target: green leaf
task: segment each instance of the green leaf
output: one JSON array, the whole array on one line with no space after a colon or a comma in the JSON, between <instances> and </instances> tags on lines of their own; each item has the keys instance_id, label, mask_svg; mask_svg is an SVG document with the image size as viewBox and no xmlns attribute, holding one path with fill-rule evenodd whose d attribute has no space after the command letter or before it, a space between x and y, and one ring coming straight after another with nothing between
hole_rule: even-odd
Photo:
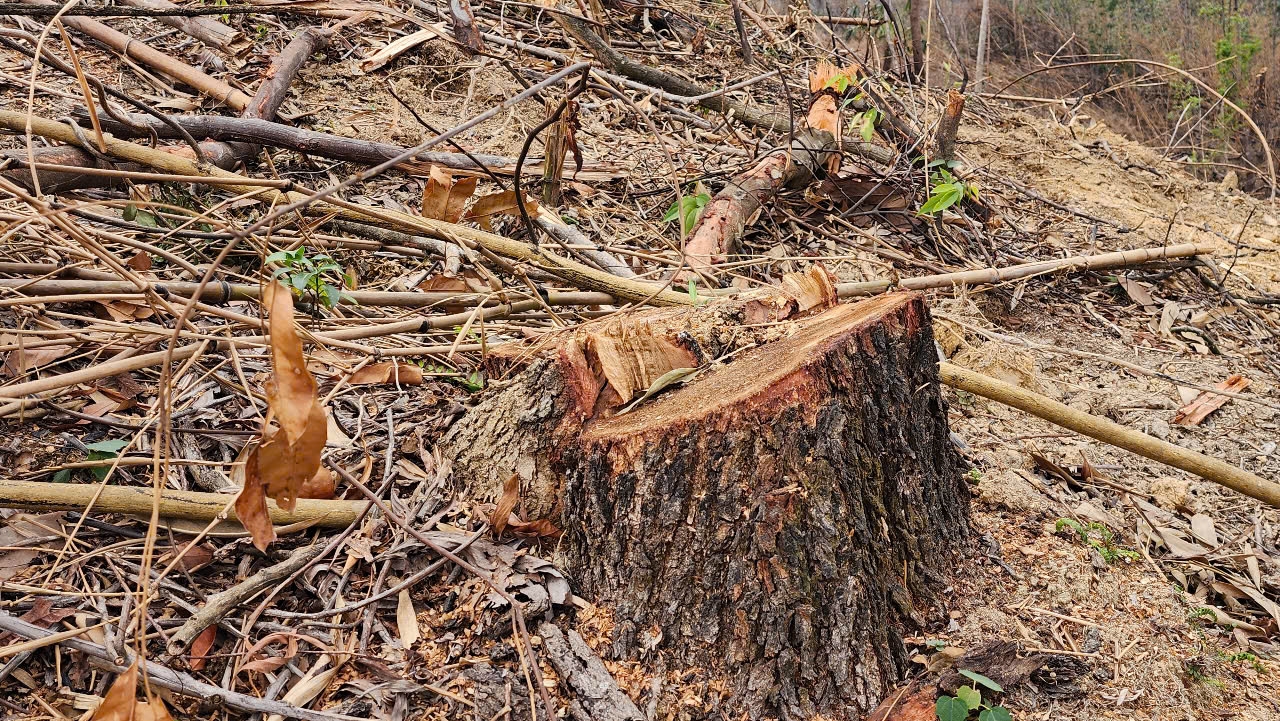
<instances>
[{"instance_id":1,"label":"green leaf","mask_svg":"<svg viewBox=\"0 0 1280 721\"><path fill-rule=\"evenodd\" d=\"M1012 714L1008 709L1002 706L997 706L992 708L983 710L979 715L979 721L1012 721Z\"/></svg>"},{"instance_id":2,"label":"green leaf","mask_svg":"<svg viewBox=\"0 0 1280 721\"><path fill-rule=\"evenodd\" d=\"M947 209L960 201L963 196L963 190L950 183L946 183L935 187L933 193L928 200L920 209L920 214L929 215Z\"/></svg>"},{"instance_id":3,"label":"green leaf","mask_svg":"<svg viewBox=\"0 0 1280 721\"><path fill-rule=\"evenodd\" d=\"M62 469L54 474L52 478L52 482L57 483L66 483L70 481L72 472L72 469Z\"/></svg>"},{"instance_id":4,"label":"green leaf","mask_svg":"<svg viewBox=\"0 0 1280 721\"><path fill-rule=\"evenodd\" d=\"M122 439L111 439L90 444L86 444L85 448L92 452L109 453L114 455L129 445L129 441Z\"/></svg>"},{"instance_id":5,"label":"green leaf","mask_svg":"<svg viewBox=\"0 0 1280 721\"><path fill-rule=\"evenodd\" d=\"M958 672L976 683L996 692L1002 692L1003 688L993 680L981 674L971 671L962 669Z\"/></svg>"},{"instance_id":6,"label":"green leaf","mask_svg":"<svg viewBox=\"0 0 1280 721\"><path fill-rule=\"evenodd\" d=\"M675 220L679 216L680 208L680 201L682 198L672 203L662 218L662 222L670 222Z\"/></svg>"},{"instance_id":7,"label":"green leaf","mask_svg":"<svg viewBox=\"0 0 1280 721\"><path fill-rule=\"evenodd\" d=\"M876 111L873 109L869 109L862 114L862 118L860 130L861 136L865 142L871 142L874 136L876 120Z\"/></svg>"},{"instance_id":8,"label":"green leaf","mask_svg":"<svg viewBox=\"0 0 1280 721\"><path fill-rule=\"evenodd\" d=\"M695 195L686 195L679 198L667 211L662 220L667 223L680 218L682 227L682 235L687 235L696 224L703 210L712 197L706 193L699 193Z\"/></svg>"},{"instance_id":9,"label":"green leaf","mask_svg":"<svg viewBox=\"0 0 1280 721\"><path fill-rule=\"evenodd\" d=\"M151 228L157 228L159 224L155 215L146 211L139 210L136 214L135 222L140 225Z\"/></svg>"},{"instance_id":10,"label":"green leaf","mask_svg":"<svg viewBox=\"0 0 1280 721\"><path fill-rule=\"evenodd\" d=\"M137 206L131 203L126 205L122 212L122 219L131 223L135 218L137 214Z\"/></svg>"},{"instance_id":11,"label":"green leaf","mask_svg":"<svg viewBox=\"0 0 1280 721\"><path fill-rule=\"evenodd\" d=\"M292 256L289 251L278 251L269 255L264 259L264 263L286 263L292 260Z\"/></svg>"},{"instance_id":12,"label":"green leaf","mask_svg":"<svg viewBox=\"0 0 1280 721\"><path fill-rule=\"evenodd\" d=\"M982 699L982 693L975 688L967 686L962 686L957 688L955 693L956 697L964 701L969 710L975 710L981 705Z\"/></svg>"},{"instance_id":13,"label":"green leaf","mask_svg":"<svg viewBox=\"0 0 1280 721\"><path fill-rule=\"evenodd\" d=\"M942 696L937 700L935 708L938 721L965 721L969 714L969 708L965 702L959 698L952 696Z\"/></svg>"},{"instance_id":14,"label":"green leaf","mask_svg":"<svg viewBox=\"0 0 1280 721\"><path fill-rule=\"evenodd\" d=\"M315 274L307 272L295 272L290 277L290 283L293 288L300 292L305 291Z\"/></svg>"}]
</instances>

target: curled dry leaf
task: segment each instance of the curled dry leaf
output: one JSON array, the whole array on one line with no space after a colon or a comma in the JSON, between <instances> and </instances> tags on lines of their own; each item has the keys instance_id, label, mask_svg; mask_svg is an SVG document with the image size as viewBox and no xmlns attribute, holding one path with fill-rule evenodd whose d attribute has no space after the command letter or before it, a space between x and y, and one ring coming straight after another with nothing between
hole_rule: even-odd
<instances>
[{"instance_id":1,"label":"curled dry leaf","mask_svg":"<svg viewBox=\"0 0 1280 721\"><path fill-rule=\"evenodd\" d=\"M399 591L397 607L397 626L402 644L406 649L411 647L420 638L420 632L415 611L408 588Z\"/></svg>"},{"instance_id":2,"label":"curled dry leaf","mask_svg":"<svg viewBox=\"0 0 1280 721\"><path fill-rule=\"evenodd\" d=\"M293 295L277 282L266 288L263 299L268 307L273 375L266 388L269 410L262 432L262 444L249 450L244 466L244 486L234 506L239 520L252 535L255 546L263 550L275 537L266 506L266 498L271 496L282 509L292 510L303 489L320 471L321 456L327 437L327 418L317 396L316 382L307 367L300 339L293 325ZM273 417L278 425L268 423Z\"/></svg>"},{"instance_id":3,"label":"curled dry leaf","mask_svg":"<svg viewBox=\"0 0 1280 721\"><path fill-rule=\"evenodd\" d=\"M467 212L466 217L476 221L486 230L492 230L492 217L496 215L519 215L519 209L515 190L507 190L501 192L480 197ZM526 198L525 203L527 211L532 215L536 214L538 206L536 202Z\"/></svg>"},{"instance_id":4,"label":"curled dry leaf","mask_svg":"<svg viewBox=\"0 0 1280 721\"><path fill-rule=\"evenodd\" d=\"M383 362L368 365L354 372L348 380L353 385L389 384L408 385L421 385L423 378L423 373L420 367L410 364L390 362Z\"/></svg>"},{"instance_id":5,"label":"curled dry leaf","mask_svg":"<svg viewBox=\"0 0 1280 721\"><path fill-rule=\"evenodd\" d=\"M190 645L188 666L190 670L197 672L203 670L208 660L209 653L216 639L218 627L214 624L205 629Z\"/></svg>"},{"instance_id":6,"label":"curled dry leaf","mask_svg":"<svg viewBox=\"0 0 1280 721\"><path fill-rule=\"evenodd\" d=\"M92 721L171 721L171 717L161 699L153 697L146 701L137 701L136 694L138 675L137 661L126 670L119 675L91 717Z\"/></svg>"},{"instance_id":7,"label":"curled dry leaf","mask_svg":"<svg viewBox=\"0 0 1280 721\"><path fill-rule=\"evenodd\" d=\"M446 170L438 166L431 166L428 182L423 194L422 203L422 215L427 218L454 223L461 219L467 201L474 192L478 181L477 177L465 177L457 180Z\"/></svg>"},{"instance_id":8,"label":"curled dry leaf","mask_svg":"<svg viewBox=\"0 0 1280 721\"><path fill-rule=\"evenodd\" d=\"M513 473L504 484L503 493L490 516L490 523L496 536L501 537L505 531L509 531L514 535L528 537L558 538L563 532L548 519L526 521L513 511L519 503L519 478Z\"/></svg>"}]
</instances>

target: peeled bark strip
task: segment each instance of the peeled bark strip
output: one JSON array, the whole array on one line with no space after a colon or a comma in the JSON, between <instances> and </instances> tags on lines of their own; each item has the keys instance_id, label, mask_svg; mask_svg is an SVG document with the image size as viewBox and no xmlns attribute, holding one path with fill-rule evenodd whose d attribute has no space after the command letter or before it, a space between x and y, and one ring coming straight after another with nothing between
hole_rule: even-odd
<instances>
[{"instance_id":1,"label":"peeled bark strip","mask_svg":"<svg viewBox=\"0 0 1280 721\"><path fill-rule=\"evenodd\" d=\"M156 17L158 21L175 28L195 38L233 54L237 54L247 49L252 43L245 35L211 17L201 16L188 17L170 15ZM119 0L124 5L158 11L171 10L180 7L166 0Z\"/></svg>"},{"instance_id":2,"label":"peeled bark strip","mask_svg":"<svg viewBox=\"0 0 1280 721\"><path fill-rule=\"evenodd\" d=\"M961 93L953 89L948 91L946 107L938 125L935 138L935 146L936 158L948 162L954 159L956 139L962 116L966 97Z\"/></svg>"},{"instance_id":3,"label":"peeled bark strip","mask_svg":"<svg viewBox=\"0 0 1280 721\"><path fill-rule=\"evenodd\" d=\"M701 371L694 379L620 415L627 388L614 387L620 367L698 366L730 349L738 334L761 333L746 304L732 301L695 309L665 309L609 322L591 323L499 360L507 365L489 369L510 381L453 428L443 444L459 479L475 489L514 472L520 479L525 517L549 516L564 532L558 561L575 583L575 591L612 614L612 656L632 661L660 652L669 667L700 668L729 691L719 708L730 718L854 718L871 710L910 669L901 636L918 628L920 613L938 597L955 552L968 536L968 494L958 457L950 443L927 307L918 294L895 294L806 316L789 305L790 317L770 329L778 338ZM619 351L600 341L624 338L634 347Z\"/></svg>"},{"instance_id":4,"label":"peeled bark strip","mask_svg":"<svg viewBox=\"0 0 1280 721\"><path fill-rule=\"evenodd\" d=\"M468 0L449 0L449 6L451 23L455 39L464 47L474 53L483 53L484 49L480 31L476 24L474 14Z\"/></svg>"},{"instance_id":5,"label":"peeled bark strip","mask_svg":"<svg viewBox=\"0 0 1280 721\"><path fill-rule=\"evenodd\" d=\"M684 254L688 265L696 271L709 271L714 264L724 261L733 251L749 220L765 201L784 189L803 186L813 181L826 166L830 157L838 152L839 146L830 133L819 131L799 134L789 147L776 149L750 169L735 177L709 201L685 245Z\"/></svg>"}]
</instances>

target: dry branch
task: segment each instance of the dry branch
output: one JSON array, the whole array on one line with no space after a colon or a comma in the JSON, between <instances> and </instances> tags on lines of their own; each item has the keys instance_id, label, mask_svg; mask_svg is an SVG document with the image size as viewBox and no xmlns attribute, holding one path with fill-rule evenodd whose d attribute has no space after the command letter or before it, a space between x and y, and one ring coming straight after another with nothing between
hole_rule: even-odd
<instances>
[{"instance_id":1,"label":"dry branch","mask_svg":"<svg viewBox=\"0 0 1280 721\"><path fill-rule=\"evenodd\" d=\"M828 160L838 150L835 138L829 132L806 132L797 136L788 148L775 149L750 169L732 179L707 204L684 249L684 254L690 268L699 272L710 271L713 265L722 262L732 253L748 222L768 199L785 189L804 186L820 175Z\"/></svg>"},{"instance_id":2,"label":"dry branch","mask_svg":"<svg viewBox=\"0 0 1280 721\"><path fill-rule=\"evenodd\" d=\"M688 305L694 302L688 295L664 289L658 284L631 279L621 278L519 241L463 226L384 209L361 206L331 198L324 201L311 203L307 211L331 216L336 213L344 217L385 226L413 234L420 234L460 243L477 245L493 253L522 262L559 277L576 287L606 292L623 299L660 305ZM146 164L166 172L191 176L207 176L243 180L243 176L211 168L201 168L193 161L107 136L107 153L123 159ZM65 142L76 142L76 135L66 125L17 112L0 110L0 126L18 132L24 131L29 121L35 134ZM250 185L241 186L229 185L229 189L236 192L256 192L259 200L283 205L304 202L308 197L300 193L281 193Z\"/></svg>"},{"instance_id":3,"label":"dry branch","mask_svg":"<svg viewBox=\"0 0 1280 721\"><path fill-rule=\"evenodd\" d=\"M250 99L246 94L221 81L216 79L197 69L120 32L102 23L82 17L65 17L61 20L65 25L89 36L106 46L122 54L187 85L214 99L240 111L247 107ZM25 0L30 3L41 5L59 5L53 0Z\"/></svg>"},{"instance_id":4,"label":"dry branch","mask_svg":"<svg viewBox=\"0 0 1280 721\"><path fill-rule=\"evenodd\" d=\"M204 115L171 116L172 120L194 136L226 141L239 141L281 148L338 160L370 165L384 162L403 153L406 148L386 143L345 137L252 118ZM415 156L415 161L424 165L439 165L453 169L480 172L486 169L500 175L510 175L515 172L516 158L478 153L469 154L427 151ZM134 130L106 116L99 116L103 129L121 139L149 137L148 128L164 139L177 139L178 133L161 121L141 114L125 116L140 129ZM609 180L621 177L620 172L607 164L587 163L576 178L585 181ZM534 175L543 173L543 165L538 159L527 159L523 167L523 173ZM413 165L408 163L404 167L413 171ZM567 169L573 175L573 165Z\"/></svg>"},{"instance_id":5,"label":"dry branch","mask_svg":"<svg viewBox=\"0 0 1280 721\"><path fill-rule=\"evenodd\" d=\"M0 505L37 512L67 510L84 511L91 506L96 513L115 513L150 517L155 499L154 489L148 488L93 484L51 483L0 480ZM325 528L344 528L354 521L367 505L366 501L299 499L293 512L285 511L271 502L267 503L272 524L283 525L306 523ZM225 513L228 520L237 520L231 505L234 495L166 489L159 500L160 517L164 518L194 521L207 523Z\"/></svg>"},{"instance_id":6,"label":"dry branch","mask_svg":"<svg viewBox=\"0 0 1280 721\"><path fill-rule=\"evenodd\" d=\"M184 16L168 14L164 15L157 14L155 17L160 21L206 43L222 49L232 54L237 54L245 50L251 45L251 41L238 31L211 17L203 16ZM165 0L119 0L125 5L157 12L181 10L179 6ZM73 15L84 8L74 8L69 14Z\"/></svg>"},{"instance_id":7,"label":"dry branch","mask_svg":"<svg viewBox=\"0 0 1280 721\"><path fill-rule=\"evenodd\" d=\"M312 53L326 47L332 35L332 31L320 28L306 27L299 31L280 53L273 58L263 77L262 81L252 100L242 112L243 117L266 120L273 120L288 94L289 87L304 63L309 59Z\"/></svg>"},{"instance_id":8,"label":"dry branch","mask_svg":"<svg viewBox=\"0 0 1280 721\"><path fill-rule=\"evenodd\" d=\"M301 721L366 721L358 717L306 709L285 702L251 696L206 683L184 673L174 671L153 660L146 663L143 669L149 681L155 685L214 706L223 705L246 712L280 716ZM95 664L112 673L122 673L128 668L128 663L118 664L119 654L98 644L76 638L61 640L60 645L84 654ZM56 633L0 611L0 630L27 639L43 639Z\"/></svg>"},{"instance_id":9,"label":"dry branch","mask_svg":"<svg viewBox=\"0 0 1280 721\"><path fill-rule=\"evenodd\" d=\"M1177 446L1106 419L1087 413L1014 385L945 362L939 364L940 379L945 384L1019 409L1055 424L1159 462L1181 469L1280 509L1280 485L1220 460Z\"/></svg>"}]
</instances>

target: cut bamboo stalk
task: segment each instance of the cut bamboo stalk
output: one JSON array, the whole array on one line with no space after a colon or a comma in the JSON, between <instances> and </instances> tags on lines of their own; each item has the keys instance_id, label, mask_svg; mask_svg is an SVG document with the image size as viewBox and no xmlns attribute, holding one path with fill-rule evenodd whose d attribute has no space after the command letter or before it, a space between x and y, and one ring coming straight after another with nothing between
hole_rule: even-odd
<instances>
[{"instance_id":1,"label":"cut bamboo stalk","mask_svg":"<svg viewBox=\"0 0 1280 721\"><path fill-rule=\"evenodd\" d=\"M946 385L981 396L1024 411L1057 425L1190 473L1280 509L1280 485L1218 459L1183 448L1097 416L1080 411L1036 393L943 361L939 366L940 379Z\"/></svg>"},{"instance_id":2,"label":"cut bamboo stalk","mask_svg":"<svg viewBox=\"0 0 1280 721\"><path fill-rule=\"evenodd\" d=\"M60 511L66 510L83 511L91 505L94 512L150 516L155 502L154 490L149 488L91 484L30 482L7 480L0 480L0 506L37 512ZM298 499L293 512L285 511L268 499L268 510L272 523L278 525L308 523L327 528L344 528L353 522L368 505L368 501ZM225 519L237 521L232 502L234 495L164 489L159 501L160 517L207 523L225 512Z\"/></svg>"},{"instance_id":3,"label":"cut bamboo stalk","mask_svg":"<svg viewBox=\"0 0 1280 721\"><path fill-rule=\"evenodd\" d=\"M194 88L203 94L242 112L249 105L250 97L222 81L216 79L201 71L102 23L85 17L65 16L61 18L63 24L89 36L117 52ZM23 0L31 4L42 5L57 5L53 0Z\"/></svg>"}]
</instances>

